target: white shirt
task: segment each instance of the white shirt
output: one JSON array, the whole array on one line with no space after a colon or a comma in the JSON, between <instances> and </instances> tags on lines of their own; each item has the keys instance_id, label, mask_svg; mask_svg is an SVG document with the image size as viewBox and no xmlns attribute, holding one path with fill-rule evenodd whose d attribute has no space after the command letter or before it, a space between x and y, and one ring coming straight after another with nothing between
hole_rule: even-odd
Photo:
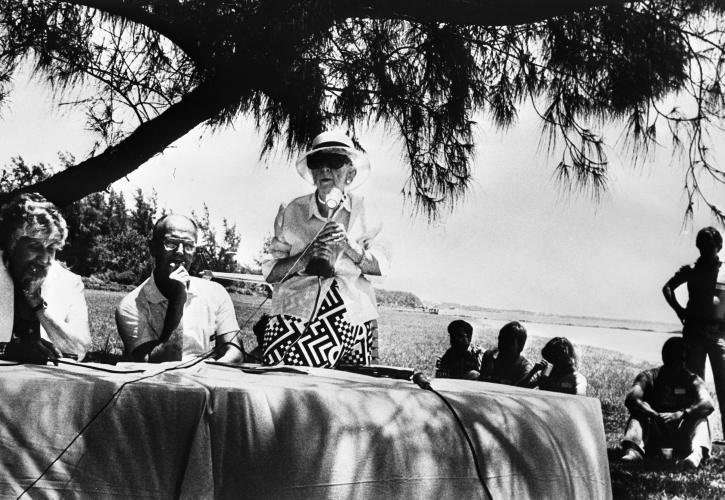
<instances>
[{"instance_id":1,"label":"white shirt","mask_svg":"<svg viewBox=\"0 0 725 500\"><path fill-rule=\"evenodd\" d=\"M218 283L190 276L190 281L182 319L175 331L181 329L182 347L182 361L210 350L210 338L215 334L224 334L238 331L239 327L231 298L224 288ZM168 300L157 288L152 274L147 280L123 298L116 311L116 318L118 330L125 347L127 355L144 343L158 339L162 332L168 304ZM223 338L229 342L235 335L228 335Z\"/></svg>"},{"instance_id":2,"label":"white shirt","mask_svg":"<svg viewBox=\"0 0 725 500\"><path fill-rule=\"evenodd\" d=\"M267 277L279 259L300 254L326 224L328 220L320 214L315 198L315 192L295 199L287 205L281 205L274 224L274 237L271 243L269 256L262 264L263 274ZM388 273L390 258L389 247L381 236L382 222L376 211L366 204L363 197L348 193L342 207L333 219L344 226L350 239L365 248L366 253L376 259L382 276ZM373 287L357 265L341 251L335 262L335 277L323 280L320 300L324 297L332 282L336 278L347 310L347 321L353 324L360 324L378 317L377 306ZM301 274L293 276L281 283L275 285L271 314L287 314L307 320L311 315L318 289L318 277Z\"/></svg>"},{"instance_id":3,"label":"white shirt","mask_svg":"<svg viewBox=\"0 0 725 500\"><path fill-rule=\"evenodd\" d=\"M81 277L64 268L59 262L54 260L48 269L48 273L41 286L41 296L47 303L47 313L58 321L62 321L69 324L68 332L80 339L90 339L87 307L84 295L84 287ZM0 265L0 314L2 318L0 325L0 341L5 342L11 341L12 333L14 306L14 286L8 270L4 265ZM75 352L79 360L83 359L88 345L84 345L79 352ZM47 340L52 341L43 327L41 325L41 337Z\"/></svg>"}]
</instances>

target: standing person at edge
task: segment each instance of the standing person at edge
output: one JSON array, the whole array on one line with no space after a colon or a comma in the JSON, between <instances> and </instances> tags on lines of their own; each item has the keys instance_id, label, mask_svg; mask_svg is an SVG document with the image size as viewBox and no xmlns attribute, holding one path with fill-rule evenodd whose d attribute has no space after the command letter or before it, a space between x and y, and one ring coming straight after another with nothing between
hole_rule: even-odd
<instances>
[{"instance_id":1,"label":"standing person at edge","mask_svg":"<svg viewBox=\"0 0 725 500\"><path fill-rule=\"evenodd\" d=\"M723 239L719 231L713 227L705 227L698 232L695 245L701 254L693 266L684 266L663 286L663 293L666 300L683 324L683 337L688 353L686 362L687 368L704 380L706 357L709 357L713 373L716 392L720 408L724 432L725 430L725 268L722 264L718 255L722 248ZM688 299L687 306L682 308L675 295L675 289L687 283Z\"/></svg>"},{"instance_id":2,"label":"standing person at edge","mask_svg":"<svg viewBox=\"0 0 725 500\"><path fill-rule=\"evenodd\" d=\"M209 351L211 339L215 334L217 346L232 341L238 333L239 329L232 301L225 289L217 283L190 276L188 270L195 254L197 241L197 226L190 218L172 213L155 222L150 242L151 256L154 260L154 270L147 280L123 298L116 311L116 321L119 334L124 344L127 357L135 361L149 361L154 362L186 360ZM224 355L218 360L226 362L236 362L241 360L241 351L228 343L221 351Z\"/></svg>"},{"instance_id":3,"label":"standing person at edge","mask_svg":"<svg viewBox=\"0 0 725 500\"><path fill-rule=\"evenodd\" d=\"M87 307L83 291L84 287L80 277L64 268L55 258L55 254L64 246L68 233L66 222L56 206L37 193L20 194L4 206L0 212L0 248L4 265L0 265L0 342L0 356L10 360L43 364L64 354L82 360L91 344Z\"/></svg>"},{"instance_id":4,"label":"standing person at edge","mask_svg":"<svg viewBox=\"0 0 725 500\"><path fill-rule=\"evenodd\" d=\"M479 378L484 350L480 347L471 343L472 339L473 329L472 325L464 320L458 319L451 322L447 328L449 335L450 347L436 363L436 378L447 378L477 380Z\"/></svg>"},{"instance_id":5,"label":"standing person at edge","mask_svg":"<svg viewBox=\"0 0 725 500\"><path fill-rule=\"evenodd\" d=\"M365 154L355 149L351 139L339 131L327 131L315 137L309 151L300 157L296 166L301 177L315 187L314 191L281 206L274 223L274 233L269 258L261 265L267 282L275 284L272 308L264 339L264 365L283 364L332 368L340 363L370 365L378 315L375 293L367 276L385 276L389 265L389 251L381 239L382 221L364 197L352 192L366 180L370 171L370 163Z\"/></svg>"}]
</instances>

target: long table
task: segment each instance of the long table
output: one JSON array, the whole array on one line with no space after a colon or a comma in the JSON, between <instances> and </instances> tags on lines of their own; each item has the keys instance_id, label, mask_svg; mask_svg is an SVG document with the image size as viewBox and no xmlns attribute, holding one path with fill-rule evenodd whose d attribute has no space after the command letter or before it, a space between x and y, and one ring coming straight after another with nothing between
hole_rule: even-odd
<instances>
[{"instance_id":1,"label":"long table","mask_svg":"<svg viewBox=\"0 0 725 500\"><path fill-rule=\"evenodd\" d=\"M321 369L246 373L238 369L202 363L192 367L161 372L174 366L154 366L156 372L106 373L82 365L38 366L0 364L0 496L6 498L142 498L322 498L326 499L429 498L487 498L464 435L444 401L410 382ZM597 400L478 382L439 379L432 383L458 413L477 453L481 474L493 498L612 498L600 404Z\"/></svg>"}]
</instances>

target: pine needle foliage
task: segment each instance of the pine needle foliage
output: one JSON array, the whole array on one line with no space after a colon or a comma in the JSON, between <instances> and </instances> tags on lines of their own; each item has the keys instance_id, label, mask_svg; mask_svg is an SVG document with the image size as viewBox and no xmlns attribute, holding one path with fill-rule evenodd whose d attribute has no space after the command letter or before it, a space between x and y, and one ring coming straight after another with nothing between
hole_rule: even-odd
<instances>
[{"instance_id":1,"label":"pine needle foliage","mask_svg":"<svg viewBox=\"0 0 725 500\"><path fill-rule=\"evenodd\" d=\"M361 127L379 124L400 138L410 175L402 193L428 218L455 206L470 185L475 148L476 116L504 129L515 125L521 106L533 105L542 120L542 144L556 158L556 173L563 184L598 197L607 186L607 144L598 130L609 121L623 126L624 145L635 163L648 158L664 134L682 153L686 167L683 179L688 214L702 201L722 223L725 219L702 183L725 184L725 173L710 156L712 133L721 132L724 106L723 5L716 1L654 0L597 6L561 15L553 0L551 12L526 23L527 13L506 12L507 22L474 15L465 24L462 2L451 0L421 4L413 1L291 0L0 0L0 105L8 97L18 68L29 60L35 75L55 90L59 103L83 107L97 143L89 158L34 187L59 203L67 203L100 189L133 170L200 123L222 128L241 115L253 118L263 134L262 155L282 144L291 156L307 146L312 137L327 127L343 127L356 140ZM473 14L486 2L466 2ZM674 96L680 105L667 110Z\"/></svg>"}]
</instances>

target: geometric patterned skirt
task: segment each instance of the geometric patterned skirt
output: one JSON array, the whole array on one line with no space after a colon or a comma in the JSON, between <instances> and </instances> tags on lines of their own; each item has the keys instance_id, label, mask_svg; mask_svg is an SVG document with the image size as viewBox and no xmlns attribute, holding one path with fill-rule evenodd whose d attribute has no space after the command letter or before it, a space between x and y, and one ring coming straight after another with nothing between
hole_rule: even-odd
<instances>
[{"instance_id":1,"label":"geometric patterned skirt","mask_svg":"<svg viewBox=\"0 0 725 500\"><path fill-rule=\"evenodd\" d=\"M318 312L309 325L305 324L308 320L289 315L282 314L270 317L264 334L263 351L263 364L269 366L281 364L288 365L333 368L339 364L369 365L371 356L370 347L373 343L371 321L360 325L352 325L344 319L346 308L338 289L337 280L333 282L323 300Z\"/></svg>"}]
</instances>

